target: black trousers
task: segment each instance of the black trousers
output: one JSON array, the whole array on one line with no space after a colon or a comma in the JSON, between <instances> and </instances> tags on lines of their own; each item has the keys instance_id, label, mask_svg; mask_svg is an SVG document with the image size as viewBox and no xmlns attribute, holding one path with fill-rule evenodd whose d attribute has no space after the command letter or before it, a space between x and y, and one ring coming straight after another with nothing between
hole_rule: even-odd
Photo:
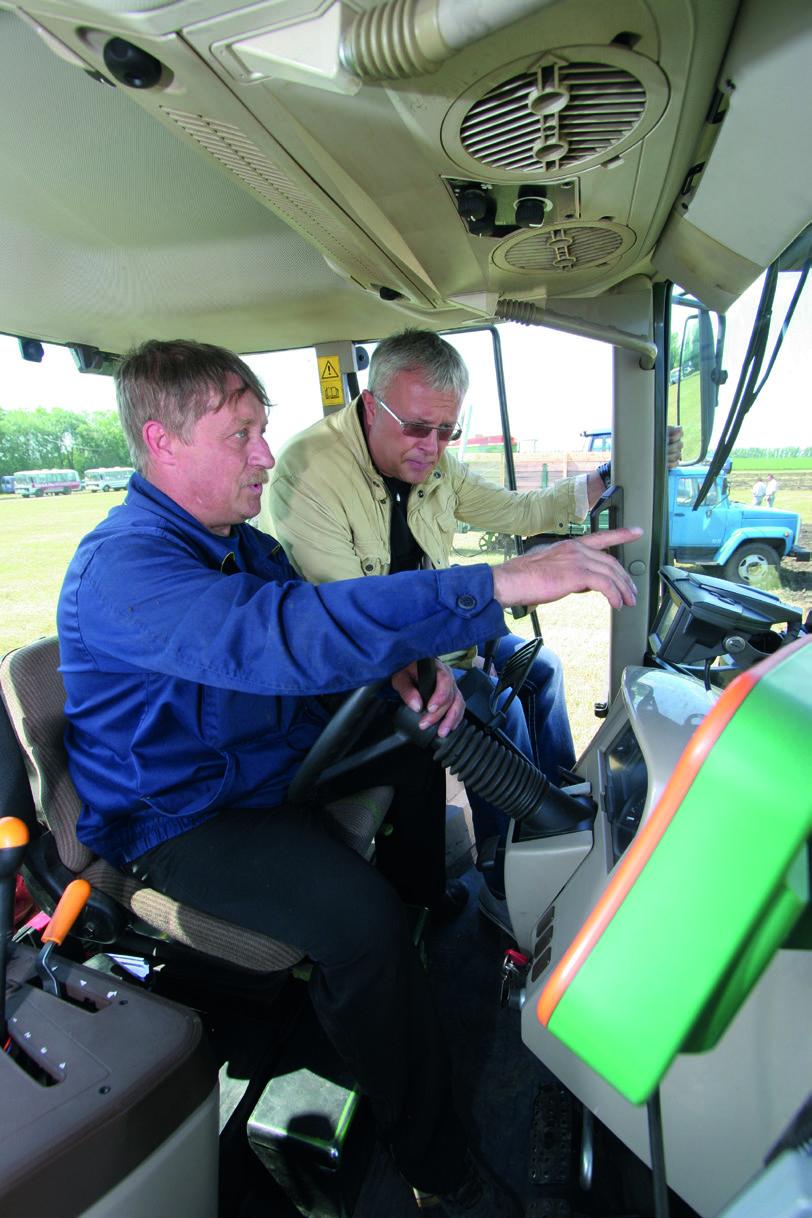
<instances>
[{"instance_id":1,"label":"black trousers","mask_svg":"<svg viewBox=\"0 0 812 1218\"><path fill-rule=\"evenodd\" d=\"M330 816L320 809L284 805L270 809L222 810L205 823L153 849L129 866L137 878L193 907L300 947L314 962L310 984L311 1000L322 1026L370 1100L381 1135L389 1144L398 1167L410 1184L427 1192L446 1192L458 1187L464 1176L465 1139L452 1104L448 1054L441 1035L428 981L412 944L408 919L401 899L386 877L333 835ZM396 817L411 827L432 819L430 808L411 805L401 789ZM425 756L408 747L387 772L406 767L412 787L418 770L425 771ZM413 832L409 849L418 851L419 832ZM368 770L354 788L371 785ZM427 780L427 790L436 790L436 777Z\"/></svg>"}]
</instances>

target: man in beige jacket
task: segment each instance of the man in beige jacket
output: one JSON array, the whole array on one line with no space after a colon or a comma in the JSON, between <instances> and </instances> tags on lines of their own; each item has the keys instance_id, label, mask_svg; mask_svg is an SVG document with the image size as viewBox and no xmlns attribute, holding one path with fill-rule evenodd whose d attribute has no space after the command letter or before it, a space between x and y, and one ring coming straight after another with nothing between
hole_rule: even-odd
<instances>
[{"instance_id":1,"label":"man in beige jacket","mask_svg":"<svg viewBox=\"0 0 812 1218\"><path fill-rule=\"evenodd\" d=\"M260 526L280 539L295 568L314 583L428 567L443 568L450 564L452 539L459 520L477 528L513 534L566 533L570 523L580 523L608 485L608 465L593 473L569 478L541 491L514 492L481 478L446 448L460 433L459 416L468 386L468 372L457 350L434 332L411 330L382 341L372 356L367 387L356 401L297 435L282 451L263 499ZM520 702L512 703L505 734L555 783L575 762L560 660L544 646L533 663ZM477 846L491 836L505 836L506 818L480 797L470 794ZM501 876L498 867L481 895L482 912L506 926ZM481 676L493 685L507 660L526 640L509 634L498 641L492 656L496 675ZM469 666L477 661L474 652L444 658L456 666Z\"/></svg>"}]
</instances>

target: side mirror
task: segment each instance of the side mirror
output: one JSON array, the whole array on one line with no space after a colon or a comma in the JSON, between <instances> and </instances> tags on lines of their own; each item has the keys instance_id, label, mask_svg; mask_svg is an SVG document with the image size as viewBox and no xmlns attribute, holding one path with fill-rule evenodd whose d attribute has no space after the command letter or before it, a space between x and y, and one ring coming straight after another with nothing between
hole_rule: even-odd
<instances>
[{"instance_id":1,"label":"side mirror","mask_svg":"<svg viewBox=\"0 0 812 1218\"><path fill-rule=\"evenodd\" d=\"M668 378L668 422L683 427L683 464L697 464L705 458L710 442L719 389L728 376L721 368L725 329L724 317L716 315L712 318L708 309L697 299L675 290L672 296L671 325Z\"/></svg>"}]
</instances>

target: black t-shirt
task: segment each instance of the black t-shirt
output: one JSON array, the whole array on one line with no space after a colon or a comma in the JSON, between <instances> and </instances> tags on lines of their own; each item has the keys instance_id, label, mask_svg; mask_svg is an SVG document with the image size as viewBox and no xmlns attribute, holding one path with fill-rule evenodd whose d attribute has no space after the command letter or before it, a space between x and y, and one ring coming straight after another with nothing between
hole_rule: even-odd
<instances>
[{"instance_id":1,"label":"black t-shirt","mask_svg":"<svg viewBox=\"0 0 812 1218\"><path fill-rule=\"evenodd\" d=\"M388 490L392 503L390 526L390 573L417 569L422 566L424 554L411 532L407 522L407 510L411 484L393 477L381 475Z\"/></svg>"},{"instance_id":2,"label":"black t-shirt","mask_svg":"<svg viewBox=\"0 0 812 1218\"><path fill-rule=\"evenodd\" d=\"M381 474L390 496L392 504L390 523L390 573L419 569L423 565L424 553L410 532L407 521L407 510L411 484L396 478ZM357 407L359 421L366 443L366 432L362 400L359 399Z\"/></svg>"}]
</instances>

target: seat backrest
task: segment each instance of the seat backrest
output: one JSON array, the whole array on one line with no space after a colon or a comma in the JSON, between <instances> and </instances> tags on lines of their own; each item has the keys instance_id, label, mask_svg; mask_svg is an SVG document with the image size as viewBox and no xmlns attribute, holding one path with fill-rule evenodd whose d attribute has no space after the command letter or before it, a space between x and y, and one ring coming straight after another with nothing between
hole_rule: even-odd
<instances>
[{"instance_id":1,"label":"seat backrest","mask_svg":"<svg viewBox=\"0 0 812 1218\"><path fill-rule=\"evenodd\" d=\"M2 699L0 697L0 818L11 816L24 820L30 832L36 827L37 819L28 778L23 758L15 732Z\"/></svg>"},{"instance_id":2,"label":"seat backrest","mask_svg":"<svg viewBox=\"0 0 812 1218\"><path fill-rule=\"evenodd\" d=\"M81 805L69 774L64 739L65 715L65 690L59 670L59 648L56 636L37 640L6 655L0 663L0 689L24 759L38 819L52 831L61 861L71 872L81 872L91 861L94 855L77 839L75 829Z\"/></svg>"}]
</instances>

